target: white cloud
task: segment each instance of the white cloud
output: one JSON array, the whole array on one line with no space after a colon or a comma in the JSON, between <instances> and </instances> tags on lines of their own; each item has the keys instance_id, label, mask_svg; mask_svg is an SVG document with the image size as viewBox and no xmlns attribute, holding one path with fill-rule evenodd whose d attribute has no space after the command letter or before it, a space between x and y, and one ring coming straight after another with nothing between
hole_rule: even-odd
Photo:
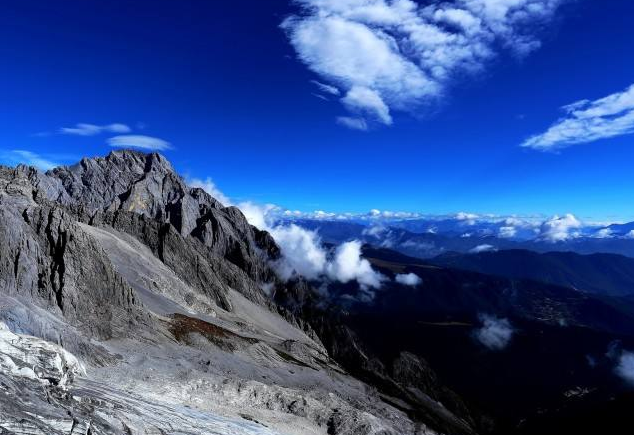
<instances>
[{"instance_id":1,"label":"white cloud","mask_svg":"<svg viewBox=\"0 0 634 435\"><path fill-rule=\"evenodd\" d=\"M619 358L618 364L616 368L616 372L620 377L633 386L634 386L634 353L624 351Z\"/></svg>"},{"instance_id":2,"label":"white cloud","mask_svg":"<svg viewBox=\"0 0 634 435\"><path fill-rule=\"evenodd\" d=\"M282 250L283 255L283 259L276 264L278 272L282 278L287 280L296 274L302 275L308 279L316 279L325 273L327 262L327 258L326 253L316 232L307 230L292 224L287 226L277 226L269 229L269 231Z\"/></svg>"},{"instance_id":3,"label":"white cloud","mask_svg":"<svg viewBox=\"0 0 634 435\"><path fill-rule=\"evenodd\" d=\"M153 137L141 135L120 135L108 139L107 142L111 147L126 148L136 148L148 150L161 151L172 149L171 143L161 139Z\"/></svg>"},{"instance_id":4,"label":"white cloud","mask_svg":"<svg viewBox=\"0 0 634 435\"><path fill-rule=\"evenodd\" d=\"M33 152L25 150L12 150L8 151L4 151L0 152L0 159L6 164L13 166L20 164L24 164L38 168L44 171L60 166L60 164Z\"/></svg>"},{"instance_id":5,"label":"white cloud","mask_svg":"<svg viewBox=\"0 0 634 435\"><path fill-rule=\"evenodd\" d=\"M368 125L366 121L362 118L354 117L341 116L336 118L336 121L338 124L354 130L364 131L368 131Z\"/></svg>"},{"instance_id":6,"label":"white cloud","mask_svg":"<svg viewBox=\"0 0 634 435\"><path fill-rule=\"evenodd\" d=\"M258 228L266 230L270 229L270 215L275 211L279 211L278 207L272 204L259 205L249 201L240 202L236 204L218 188L211 178L207 177L206 179L194 178L187 178L186 181L189 186L201 188L225 206L237 206L250 224Z\"/></svg>"},{"instance_id":7,"label":"white cloud","mask_svg":"<svg viewBox=\"0 0 634 435\"><path fill-rule=\"evenodd\" d=\"M411 0L291 0L300 7L298 13L286 19L282 25L302 62L331 86L336 85L337 90L345 95L342 100L345 106L357 114L362 114L366 120L388 125L392 123L391 110L414 111L419 105L439 100L455 76L479 72L495 54L498 45L503 45L519 55L524 55L539 47L539 41L531 34L533 28L549 19L563 0L456 0L423 5Z\"/></svg>"},{"instance_id":8,"label":"white cloud","mask_svg":"<svg viewBox=\"0 0 634 435\"><path fill-rule=\"evenodd\" d=\"M287 280L294 276L301 275L308 279L326 278L344 283L355 280L363 290L380 288L382 284L387 278L373 269L368 261L361 256L361 241L350 241L339 246L332 255L325 249L317 232L308 230L293 224L287 225L276 223L274 217L279 214L280 208L272 204L260 205L250 202L242 202L237 204L247 220L252 225L271 234L281 249L282 258L273 265L281 278ZM225 199L225 205L229 205L233 202L220 192L209 178L204 181L199 180L196 184L218 199L219 195ZM372 293L365 293L365 299L371 299ZM331 215L318 210L315 214ZM195 183L191 179L190 186Z\"/></svg>"},{"instance_id":9,"label":"white cloud","mask_svg":"<svg viewBox=\"0 0 634 435\"><path fill-rule=\"evenodd\" d=\"M466 221L474 220L479 218L479 215L473 213L463 212L458 212L455 216L456 220L468 220Z\"/></svg>"},{"instance_id":10,"label":"white cloud","mask_svg":"<svg viewBox=\"0 0 634 435\"><path fill-rule=\"evenodd\" d=\"M321 210L316 210L312 215L313 218L318 219L331 219L337 216L335 213L328 212Z\"/></svg>"},{"instance_id":11,"label":"white cloud","mask_svg":"<svg viewBox=\"0 0 634 435\"><path fill-rule=\"evenodd\" d=\"M284 216L291 217L301 217L305 214L304 213L298 210L285 210L283 213Z\"/></svg>"},{"instance_id":12,"label":"white cloud","mask_svg":"<svg viewBox=\"0 0 634 435\"><path fill-rule=\"evenodd\" d=\"M496 251L496 248L494 246L487 244L483 244L475 247L470 250L469 253L473 253L492 252Z\"/></svg>"},{"instance_id":13,"label":"white cloud","mask_svg":"<svg viewBox=\"0 0 634 435\"><path fill-rule=\"evenodd\" d=\"M362 235L371 237L375 239L372 243L379 243L379 246L385 248L393 248L397 242L396 237L392 229L389 228L380 223L378 224L374 224L370 226L363 229Z\"/></svg>"},{"instance_id":14,"label":"white cloud","mask_svg":"<svg viewBox=\"0 0 634 435\"><path fill-rule=\"evenodd\" d=\"M270 217L273 211L278 209L278 207L272 204L261 205L248 201L240 202L237 206L242 212L249 223L254 226L260 229L270 231L271 229L271 219Z\"/></svg>"},{"instance_id":15,"label":"white cloud","mask_svg":"<svg viewBox=\"0 0 634 435\"><path fill-rule=\"evenodd\" d=\"M634 230L629 231L627 234L625 234L624 238L629 239L634 239Z\"/></svg>"},{"instance_id":16,"label":"white cloud","mask_svg":"<svg viewBox=\"0 0 634 435\"><path fill-rule=\"evenodd\" d=\"M501 350L508 346L514 333L514 329L511 325L508 319L502 319L487 315L481 315L480 318L482 325L479 329L475 331L475 336L478 341L490 350Z\"/></svg>"},{"instance_id":17,"label":"white cloud","mask_svg":"<svg viewBox=\"0 0 634 435\"><path fill-rule=\"evenodd\" d=\"M532 222L526 221L528 220L518 218L514 216L510 216L512 217L508 217L504 218L502 222L507 226L519 227L523 227L532 226L533 224Z\"/></svg>"},{"instance_id":18,"label":"white cloud","mask_svg":"<svg viewBox=\"0 0 634 435\"><path fill-rule=\"evenodd\" d=\"M210 177L203 180L198 178L193 178L185 180L189 186L195 188L200 188L204 190L209 194L215 199L221 203L226 206L232 205L231 200L220 191Z\"/></svg>"},{"instance_id":19,"label":"white cloud","mask_svg":"<svg viewBox=\"0 0 634 435\"><path fill-rule=\"evenodd\" d=\"M599 230L592 236L595 238L600 238L602 239L607 238L611 238L612 236L612 230L609 228L603 228Z\"/></svg>"},{"instance_id":20,"label":"white cloud","mask_svg":"<svg viewBox=\"0 0 634 435\"><path fill-rule=\"evenodd\" d=\"M466 225L472 226L475 225L480 216L476 214L463 212L460 212L456 214L455 218L456 220L464 222L465 226Z\"/></svg>"},{"instance_id":21,"label":"white cloud","mask_svg":"<svg viewBox=\"0 0 634 435\"><path fill-rule=\"evenodd\" d=\"M369 261L361 257L361 242L357 241L350 241L339 246L336 250L333 261L328 264L326 268L328 276L334 279L344 283L354 280L356 280L362 288L380 288L383 282L386 278L381 274L373 270Z\"/></svg>"},{"instance_id":22,"label":"white cloud","mask_svg":"<svg viewBox=\"0 0 634 435\"><path fill-rule=\"evenodd\" d=\"M292 224L290 225L278 225L267 229L278 244L282 252L282 258L276 262L275 267L281 278L288 279L297 275L303 276L308 279L328 279L344 283L356 281L363 290L380 288L386 277L374 270L369 262L361 256L361 243L357 241L352 241L341 244L332 255L325 250L317 233Z\"/></svg>"},{"instance_id":23,"label":"white cloud","mask_svg":"<svg viewBox=\"0 0 634 435\"><path fill-rule=\"evenodd\" d=\"M517 229L515 227L511 226L504 226L499 228L498 237L503 238L511 238L515 237L517 233Z\"/></svg>"},{"instance_id":24,"label":"white cloud","mask_svg":"<svg viewBox=\"0 0 634 435\"><path fill-rule=\"evenodd\" d=\"M551 242L555 242L564 241L578 236L580 232L572 230L577 230L582 227L582 223L572 214L567 214L561 217L556 216L542 223L538 238L544 240Z\"/></svg>"},{"instance_id":25,"label":"white cloud","mask_svg":"<svg viewBox=\"0 0 634 435\"><path fill-rule=\"evenodd\" d=\"M422 279L417 275L413 273L409 273L407 274L397 274L395 278L395 281L400 284L415 287L421 284L422 283Z\"/></svg>"},{"instance_id":26,"label":"white cloud","mask_svg":"<svg viewBox=\"0 0 634 435\"><path fill-rule=\"evenodd\" d=\"M522 146L544 151L560 149L572 145L586 143L622 135L634 133L634 85L631 85L628 89L594 101L584 100L563 107L566 116L558 121L545 132L531 137L524 142Z\"/></svg>"},{"instance_id":27,"label":"white cloud","mask_svg":"<svg viewBox=\"0 0 634 435\"><path fill-rule=\"evenodd\" d=\"M371 225L371 226L363 229L362 233L363 235L378 238L388 231L388 228L382 225Z\"/></svg>"},{"instance_id":28,"label":"white cloud","mask_svg":"<svg viewBox=\"0 0 634 435\"><path fill-rule=\"evenodd\" d=\"M86 123L79 123L72 127L64 127L59 129L59 132L63 134L83 136L94 136L103 132L120 134L131 132L131 128L124 124L119 123L115 123L107 125L98 125Z\"/></svg>"},{"instance_id":29,"label":"white cloud","mask_svg":"<svg viewBox=\"0 0 634 435\"><path fill-rule=\"evenodd\" d=\"M382 211L378 209L372 209L365 215L355 215L356 217L361 218L366 218L374 220L378 220L382 219L386 220L399 219L409 219L421 217L422 215L418 213L410 212L398 211L394 211L386 210Z\"/></svg>"}]
</instances>

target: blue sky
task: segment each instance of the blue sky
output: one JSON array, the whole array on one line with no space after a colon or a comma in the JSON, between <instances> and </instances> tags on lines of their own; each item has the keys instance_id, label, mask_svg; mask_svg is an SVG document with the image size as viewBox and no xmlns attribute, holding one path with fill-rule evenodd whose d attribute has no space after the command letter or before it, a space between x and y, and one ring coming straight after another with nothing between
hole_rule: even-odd
<instances>
[{"instance_id":1,"label":"blue sky","mask_svg":"<svg viewBox=\"0 0 634 435\"><path fill-rule=\"evenodd\" d=\"M5 162L70 163L86 155L102 155L112 150L111 144L134 144L162 148L181 173L193 178L211 178L231 198L278 204L289 209L361 212L373 209L445 214L461 211L503 214L561 214L571 212L590 220L634 220L633 129L634 103L626 91L634 82L634 35L631 30L634 5L630 0L456 0L440 6L430 1L412 10L408 0L393 3L368 0L373 16L360 8L364 0L279 0L236 2L181 1L45 1L24 0L6 2L0 20L0 156ZM441 42L424 32L432 25L453 37ZM314 81L336 87L338 96L318 86ZM497 7L517 5L499 16ZM345 69L351 59L364 68ZM389 13L397 16L398 26L388 23ZM77 129L78 122L100 127ZM374 49L378 40L387 54ZM588 102L561 110L582 99ZM366 128L363 132L342 124ZM473 31L474 17L480 26Z\"/></svg>"}]
</instances>

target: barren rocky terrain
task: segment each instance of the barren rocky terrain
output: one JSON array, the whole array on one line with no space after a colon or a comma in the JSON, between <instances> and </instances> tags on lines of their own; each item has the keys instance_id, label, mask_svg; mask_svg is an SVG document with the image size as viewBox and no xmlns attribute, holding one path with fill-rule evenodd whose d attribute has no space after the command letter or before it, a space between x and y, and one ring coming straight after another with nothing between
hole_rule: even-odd
<instances>
[{"instance_id":1,"label":"barren rocky terrain","mask_svg":"<svg viewBox=\"0 0 634 435\"><path fill-rule=\"evenodd\" d=\"M162 155L117 150L104 158L84 159L75 165L42 172L30 167L0 168L0 432L23 434L351 434L432 434L438 432L411 416L412 404L397 398L389 399L375 387L352 377L336 360L337 347L364 357L352 339L337 341L347 330L325 318L316 323L307 313L314 313L316 293L302 279L287 283L279 279L270 265L279 255L279 249L270 235L251 226L236 207L225 207L202 190L189 188ZM455 433L472 433L469 425L419 390L435 428L457 428Z\"/></svg>"}]
</instances>

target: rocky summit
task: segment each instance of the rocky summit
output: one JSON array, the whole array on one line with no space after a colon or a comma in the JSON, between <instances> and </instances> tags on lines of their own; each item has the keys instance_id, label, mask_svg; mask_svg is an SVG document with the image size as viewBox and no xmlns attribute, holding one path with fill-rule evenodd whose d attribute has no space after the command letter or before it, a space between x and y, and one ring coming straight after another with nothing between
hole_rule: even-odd
<instances>
[{"instance_id":1,"label":"rocky summit","mask_svg":"<svg viewBox=\"0 0 634 435\"><path fill-rule=\"evenodd\" d=\"M269 234L250 225L237 207L226 207L201 189L189 187L161 154L145 154L125 150L44 172L28 166L0 167L0 433L31 434L359 434L474 434L467 412L434 399L442 388L425 362L410 354L402 354L392 371L373 365L358 337L320 299L320 293L302 278L285 281L279 278L272 265L280 256L280 249Z\"/></svg>"}]
</instances>

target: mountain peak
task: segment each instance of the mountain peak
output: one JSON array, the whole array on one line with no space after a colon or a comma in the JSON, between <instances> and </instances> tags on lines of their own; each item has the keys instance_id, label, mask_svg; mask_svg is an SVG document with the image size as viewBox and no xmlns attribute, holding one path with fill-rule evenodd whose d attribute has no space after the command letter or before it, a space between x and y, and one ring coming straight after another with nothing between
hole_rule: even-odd
<instances>
[{"instance_id":1,"label":"mountain peak","mask_svg":"<svg viewBox=\"0 0 634 435\"><path fill-rule=\"evenodd\" d=\"M81 173L91 169L101 168L102 170L112 168L124 172L131 172L136 174L140 174L149 172L172 173L176 172L170 161L166 157L161 154L156 152L148 153L130 149L112 150L106 157L85 157L79 162L73 165L67 166L63 166L51 169L48 173L56 175L63 172L69 171Z\"/></svg>"},{"instance_id":2,"label":"mountain peak","mask_svg":"<svg viewBox=\"0 0 634 435\"><path fill-rule=\"evenodd\" d=\"M146 172L149 172L148 168L154 169L155 168L161 168L173 173L175 171L169 160L163 155L157 152L146 153L131 149L112 150L105 159L113 162L120 161L137 163L135 162L145 162L146 168Z\"/></svg>"}]
</instances>

